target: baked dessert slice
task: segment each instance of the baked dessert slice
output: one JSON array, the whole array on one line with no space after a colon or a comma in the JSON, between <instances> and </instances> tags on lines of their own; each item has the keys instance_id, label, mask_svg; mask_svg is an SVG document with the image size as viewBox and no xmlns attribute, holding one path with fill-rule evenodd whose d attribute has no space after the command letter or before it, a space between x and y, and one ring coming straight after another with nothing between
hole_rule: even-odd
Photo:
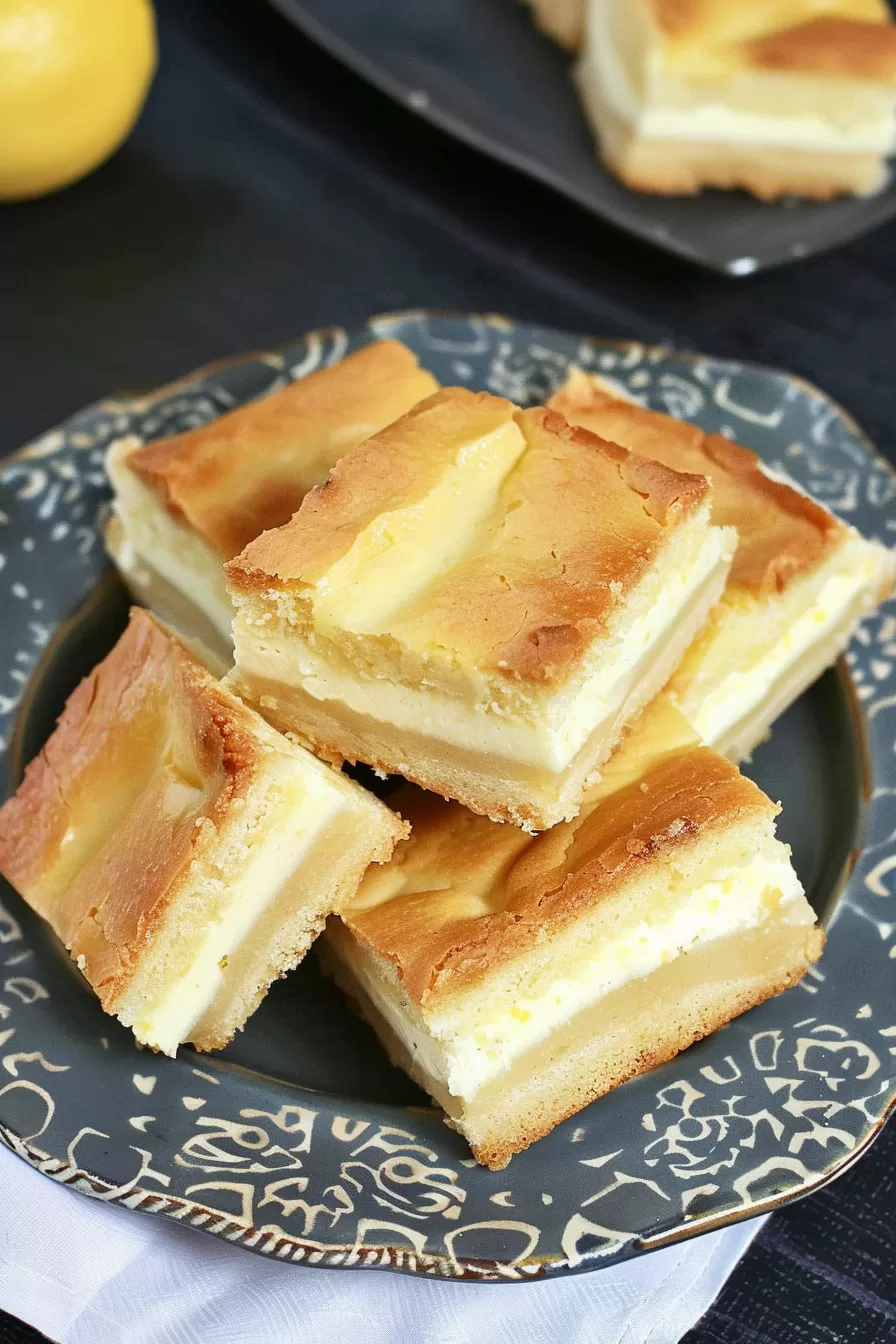
<instances>
[{"instance_id":1,"label":"baked dessert slice","mask_svg":"<svg viewBox=\"0 0 896 1344\"><path fill-rule=\"evenodd\" d=\"M569 419L637 452L684 471L704 473L712 481L712 516L715 523L737 528L739 543L723 598L675 673L669 689L704 741L735 760L743 759L766 735L771 724L844 650L858 622L892 591L896 577L896 554L877 542L869 541L800 491L766 474L757 455L720 435L708 435L696 427L644 409L614 394L600 378L575 370L550 402Z\"/></svg>"},{"instance_id":2,"label":"baked dessert slice","mask_svg":"<svg viewBox=\"0 0 896 1344\"><path fill-rule=\"evenodd\" d=\"M339 463L286 526L258 537L226 569L236 611L234 687L276 726L295 733L325 759L363 761L381 771L399 774L488 816L539 830L576 814L585 780L609 754L624 726L669 678L724 588L734 535L710 525L707 482L631 455L542 409L521 411L505 399L455 388L438 392Z\"/></svg>"},{"instance_id":3,"label":"baked dessert slice","mask_svg":"<svg viewBox=\"0 0 896 1344\"><path fill-rule=\"evenodd\" d=\"M604 778L576 820L534 838L474 815L459 805L406 787L394 799L413 828L388 865L370 871L355 898L317 945L328 971L357 1003L387 1051L442 1107L448 1124L466 1136L478 1161L496 1169L573 1113L619 1084L660 1064L742 1012L798 981L821 953L824 938L773 824L778 808L728 761L701 745L669 700L660 696L606 767Z\"/></svg>"},{"instance_id":4,"label":"baked dessert slice","mask_svg":"<svg viewBox=\"0 0 896 1344\"><path fill-rule=\"evenodd\" d=\"M221 566L263 530L286 523L309 489L322 482L337 459L437 389L436 379L417 365L416 356L399 341L387 340L372 343L334 365L317 370L279 390L185 433L145 444L132 436L111 445L106 464L115 495L114 513L107 531L107 547L135 597L187 634L200 638L208 647L229 655L232 612Z\"/></svg>"},{"instance_id":5,"label":"baked dessert slice","mask_svg":"<svg viewBox=\"0 0 896 1344\"><path fill-rule=\"evenodd\" d=\"M203 1050L222 1048L255 1010L273 980L297 964L329 915L353 895L369 862L384 862L407 829L395 814L355 784L282 737L219 684L181 643L144 611L135 609L119 643L72 694L46 747L29 766L17 794L0 809L0 870L32 907L52 925L107 1010L132 1029L138 1041L172 1056L184 1040Z\"/></svg>"},{"instance_id":6,"label":"baked dessert slice","mask_svg":"<svg viewBox=\"0 0 896 1344\"><path fill-rule=\"evenodd\" d=\"M638 190L671 194L696 192L705 186L742 187L766 201L788 193L824 199L842 193L869 194L886 182L886 156L896 149L896 30L885 0L749 0L588 0L583 47L576 74L579 93L608 167L628 185Z\"/></svg>"}]
</instances>

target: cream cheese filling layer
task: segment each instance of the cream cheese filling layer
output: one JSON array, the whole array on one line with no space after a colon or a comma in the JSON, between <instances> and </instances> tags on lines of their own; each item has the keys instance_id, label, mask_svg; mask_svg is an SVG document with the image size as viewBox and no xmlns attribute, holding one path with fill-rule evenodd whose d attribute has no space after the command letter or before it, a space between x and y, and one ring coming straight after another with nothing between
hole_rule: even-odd
<instances>
[{"instance_id":1,"label":"cream cheese filling layer","mask_svg":"<svg viewBox=\"0 0 896 1344\"><path fill-rule=\"evenodd\" d=\"M142 566L157 573L207 615L226 642L230 644L233 609L227 589L223 569L224 559L213 551L195 532L177 521L162 507L156 494L126 466L127 445L113 445L107 459L107 470L115 492L115 510L122 526L124 544L115 558L126 575L138 571Z\"/></svg>"},{"instance_id":2,"label":"cream cheese filling layer","mask_svg":"<svg viewBox=\"0 0 896 1344\"><path fill-rule=\"evenodd\" d=\"M895 99L890 91L852 84L849 80L812 80L796 75L789 77L799 91L789 101L794 109L782 106L774 110L762 111L733 106L723 91L697 93L699 85L688 86L688 103L679 107L658 97L653 105L641 95L623 57L613 28L624 20L610 3L594 3L589 10L586 41L580 60L580 78L597 91L600 99L641 138L775 146L798 149L887 155L896 147ZM651 52L646 61L645 82L662 82L662 56ZM757 82L756 102L762 104L762 92L768 89L768 80ZM733 88L738 86L738 72L731 73ZM637 40L650 41L645 30ZM627 33L629 46L635 36ZM814 108L807 101L813 96Z\"/></svg>"},{"instance_id":3,"label":"cream cheese filling layer","mask_svg":"<svg viewBox=\"0 0 896 1344\"><path fill-rule=\"evenodd\" d=\"M690 892L666 918L641 921L610 941L596 939L590 947L579 924L552 946L552 965L562 963L563 971L555 975L538 974L535 983L527 985L524 976L515 995L501 995L499 1003L491 1002L486 988L480 996L466 996L450 1015L428 1014L421 1026L392 995L384 995L382 981L351 965L391 1027L427 1072L447 1086L450 1093L467 1101L552 1032L623 985L646 976L686 952L771 920L792 925L811 925L815 918L783 847L774 841L767 853L761 853L744 866L722 871Z\"/></svg>"},{"instance_id":4,"label":"cream cheese filling layer","mask_svg":"<svg viewBox=\"0 0 896 1344\"><path fill-rule=\"evenodd\" d=\"M595 731L616 713L633 683L650 667L656 650L694 596L711 583L731 555L734 536L724 529L704 527L690 564L668 572L665 563L643 581L645 593L633 595L632 606L643 600L643 612L632 620L618 639L596 642L579 685L544 698L540 716L527 721L491 703L451 696L434 686L416 688L382 677L366 677L333 662L315 645L295 633L288 638L260 634L238 608L234 629L239 674L251 681L252 677L299 687L319 701L342 703L356 713L466 749L472 744L484 753L558 772L565 770Z\"/></svg>"},{"instance_id":5,"label":"cream cheese filling layer","mask_svg":"<svg viewBox=\"0 0 896 1344\"><path fill-rule=\"evenodd\" d=\"M132 1027L138 1040L171 1056L212 1005L224 984L228 957L233 956L328 827L344 802L338 792L310 775L297 778L285 776L281 786L282 799L274 815L266 818L244 862L228 877L226 897L210 924L201 932L188 970L160 988L156 997L139 1014Z\"/></svg>"},{"instance_id":6,"label":"cream cheese filling layer","mask_svg":"<svg viewBox=\"0 0 896 1344\"><path fill-rule=\"evenodd\" d=\"M763 702L784 672L803 658L809 650L835 632L866 590L869 610L874 606L886 569L882 550L858 537L851 537L815 572L793 582L778 598L762 599L727 609L718 624L693 645L671 684L678 704L701 738L710 746L723 741L730 728Z\"/></svg>"}]
</instances>

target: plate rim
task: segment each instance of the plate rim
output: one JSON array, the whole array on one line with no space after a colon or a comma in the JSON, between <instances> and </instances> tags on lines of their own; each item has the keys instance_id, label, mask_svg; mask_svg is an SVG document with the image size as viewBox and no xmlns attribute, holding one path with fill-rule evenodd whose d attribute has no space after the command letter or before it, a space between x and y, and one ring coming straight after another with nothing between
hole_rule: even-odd
<instances>
[{"instance_id":1,"label":"plate rim","mask_svg":"<svg viewBox=\"0 0 896 1344\"><path fill-rule=\"evenodd\" d=\"M0 468L12 461L37 456L45 439L58 433L77 418L101 407L137 412L148 409L201 380L253 360L264 362L275 359L301 341L340 341L350 332L369 328L378 340L377 328L430 319L464 320L501 330L525 328L586 343L607 350L639 350L653 360L673 356L692 364L707 362L783 379L805 391L810 397L826 404L848 427L877 465L886 470L896 484L896 463L889 461L853 413L809 377L766 362L729 355L717 356L672 343L641 341L634 337L616 337L569 330L490 310L477 311L420 305L378 312L349 327L337 323L312 327L299 336L270 345L216 357L160 385L147 389L128 389L112 392L79 408L17 448L0 455Z\"/></svg>"}]
</instances>

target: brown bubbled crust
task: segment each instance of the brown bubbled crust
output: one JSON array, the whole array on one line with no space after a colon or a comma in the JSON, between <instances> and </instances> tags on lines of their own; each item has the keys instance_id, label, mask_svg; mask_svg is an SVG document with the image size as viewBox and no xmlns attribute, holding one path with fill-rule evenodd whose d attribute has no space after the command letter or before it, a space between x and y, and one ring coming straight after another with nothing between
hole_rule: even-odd
<instances>
[{"instance_id":1,"label":"brown bubbled crust","mask_svg":"<svg viewBox=\"0 0 896 1344\"><path fill-rule=\"evenodd\" d=\"M398 846L383 880L394 884L395 895L369 908L350 907L342 916L353 934L394 962L407 995L422 1005L467 988L531 946L534 934L566 926L629 882L645 865L661 870L676 854L750 816L774 817L778 808L728 761L704 747L678 752L654 765L644 776L576 817L534 837L471 814L460 805L406 788L390 800L411 824L411 838Z\"/></svg>"},{"instance_id":2,"label":"brown bubbled crust","mask_svg":"<svg viewBox=\"0 0 896 1344\"><path fill-rule=\"evenodd\" d=\"M437 381L418 366L416 356L398 341L386 340L370 344L336 364L314 372L273 393L230 412L201 427L137 448L127 456L127 466L158 492L168 512L191 527L218 553L229 559L263 531L287 522L308 491L325 479L334 462L434 390Z\"/></svg>"},{"instance_id":3,"label":"brown bubbled crust","mask_svg":"<svg viewBox=\"0 0 896 1344\"><path fill-rule=\"evenodd\" d=\"M829 548L841 542L847 530L829 511L790 486L766 476L756 453L720 435L709 435L694 426L615 398L577 369L549 402L568 418L653 459L681 470L704 473L712 482L712 522L738 528L739 541L728 583L762 594L783 590L791 580L818 564Z\"/></svg>"},{"instance_id":4,"label":"brown bubbled crust","mask_svg":"<svg viewBox=\"0 0 896 1344\"><path fill-rule=\"evenodd\" d=\"M108 657L83 681L68 700L55 732L28 768L18 792L0 810L0 870L32 906L51 923L75 957L85 958L84 971L106 1007L116 1000L164 913L169 893L248 789L261 751L241 720L250 713L220 689L212 676L146 612L134 608L128 628Z\"/></svg>"},{"instance_id":5,"label":"brown bubbled crust","mask_svg":"<svg viewBox=\"0 0 896 1344\"><path fill-rule=\"evenodd\" d=\"M796 3L792 0L752 0L738 5L730 0L631 0L649 9L660 32L678 45L724 49L728 54L739 53L748 61L754 44L781 43L781 54L787 68L805 69L806 54L816 43L834 51L839 46L843 54L839 72L851 73L853 41L861 56L871 51L875 31L891 25L886 0L825 0L824 4ZM822 28L819 36L803 37L803 33L818 25ZM869 33L859 32L853 37L851 29L869 29ZM855 73L864 74L861 61Z\"/></svg>"},{"instance_id":6,"label":"brown bubbled crust","mask_svg":"<svg viewBox=\"0 0 896 1344\"><path fill-rule=\"evenodd\" d=\"M532 7L534 22L538 28L570 52L576 51L581 44L585 17L586 0L523 0Z\"/></svg>"}]
</instances>

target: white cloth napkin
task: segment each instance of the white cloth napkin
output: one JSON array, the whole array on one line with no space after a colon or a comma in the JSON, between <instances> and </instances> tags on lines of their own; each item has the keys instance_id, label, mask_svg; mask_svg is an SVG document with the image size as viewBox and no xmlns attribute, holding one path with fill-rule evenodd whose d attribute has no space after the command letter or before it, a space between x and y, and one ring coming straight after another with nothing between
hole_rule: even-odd
<instances>
[{"instance_id":1,"label":"white cloth napkin","mask_svg":"<svg viewBox=\"0 0 896 1344\"><path fill-rule=\"evenodd\" d=\"M110 1207L55 1185L4 1150L0 1153L0 1307L65 1344L256 1344L460 1344L674 1344L704 1314L761 1225L761 1218L617 1266L561 1280L514 1285L472 1284L425 1280L390 1273L331 1270L282 1265L164 1220Z\"/></svg>"}]
</instances>

